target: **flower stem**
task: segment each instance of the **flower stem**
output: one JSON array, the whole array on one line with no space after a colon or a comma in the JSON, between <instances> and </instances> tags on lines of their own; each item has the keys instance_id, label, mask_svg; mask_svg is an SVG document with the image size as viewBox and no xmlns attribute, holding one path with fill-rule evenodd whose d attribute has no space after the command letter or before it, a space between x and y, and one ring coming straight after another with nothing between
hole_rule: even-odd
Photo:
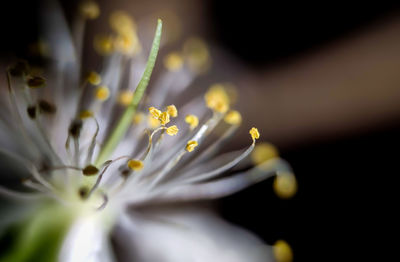
<instances>
[{"instance_id":1,"label":"flower stem","mask_svg":"<svg viewBox=\"0 0 400 262\"><path fill-rule=\"evenodd\" d=\"M99 154L96 161L95 160L95 165L98 166L108 159L119 143L125 134L127 130L132 122L133 115L135 114L138 105L141 100L146 89L148 85L155 63L159 49L162 30L162 23L161 19L158 19L157 26L151 49L147 62L145 70L139 83L135 91L134 96L130 104L122 115L117 124L106 141Z\"/></svg>"}]
</instances>

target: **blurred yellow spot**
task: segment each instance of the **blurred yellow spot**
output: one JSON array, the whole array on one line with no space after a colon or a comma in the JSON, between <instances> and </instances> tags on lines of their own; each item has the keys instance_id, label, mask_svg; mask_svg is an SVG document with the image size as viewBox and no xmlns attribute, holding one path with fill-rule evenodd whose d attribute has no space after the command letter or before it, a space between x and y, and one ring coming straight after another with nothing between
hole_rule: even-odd
<instances>
[{"instance_id":1,"label":"blurred yellow spot","mask_svg":"<svg viewBox=\"0 0 400 262\"><path fill-rule=\"evenodd\" d=\"M260 136L260 134L257 128L253 127L252 127L249 132L249 133L251 136L254 142L257 138L258 140Z\"/></svg>"},{"instance_id":2,"label":"blurred yellow spot","mask_svg":"<svg viewBox=\"0 0 400 262\"><path fill-rule=\"evenodd\" d=\"M114 51L113 40L113 39L111 36L107 35L96 35L94 39L94 47L95 51L101 55L108 55Z\"/></svg>"},{"instance_id":3,"label":"blurred yellow spot","mask_svg":"<svg viewBox=\"0 0 400 262\"><path fill-rule=\"evenodd\" d=\"M191 152L198 146L198 142L193 140L190 141L189 140L186 146L186 151Z\"/></svg>"},{"instance_id":4,"label":"blurred yellow spot","mask_svg":"<svg viewBox=\"0 0 400 262\"><path fill-rule=\"evenodd\" d=\"M123 54L128 55L135 55L141 52L141 46L138 38L135 32L130 34L124 35L118 35L114 40L114 44L115 50L116 50Z\"/></svg>"},{"instance_id":5,"label":"blurred yellow spot","mask_svg":"<svg viewBox=\"0 0 400 262\"><path fill-rule=\"evenodd\" d=\"M190 114L185 117L185 121L188 125L189 123L190 129L194 130L193 129L197 127L199 122L198 117L192 114Z\"/></svg>"},{"instance_id":6,"label":"blurred yellow spot","mask_svg":"<svg viewBox=\"0 0 400 262\"><path fill-rule=\"evenodd\" d=\"M201 73L205 73L209 68L211 64L211 60L208 48L204 41L199 38L190 38L186 41L185 41L183 49L185 58L187 61L189 67L193 72L201 74Z\"/></svg>"},{"instance_id":7,"label":"blurred yellow spot","mask_svg":"<svg viewBox=\"0 0 400 262\"><path fill-rule=\"evenodd\" d=\"M257 144L251 155L252 162L256 165L258 165L266 161L276 157L279 155L277 148L273 145L269 143L263 142L264 143Z\"/></svg>"},{"instance_id":8,"label":"blurred yellow spot","mask_svg":"<svg viewBox=\"0 0 400 262\"><path fill-rule=\"evenodd\" d=\"M229 108L230 100L228 95L225 90L223 85L221 84L213 84L206 93L205 96L206 106L213 110L220 113L225 113Z\"/></svg>"},{"instance_id":9,"label":"blurred yellow spot","mask_svg":"<svg viewBox=\"0 0 400 262\"><path fill-rule=\"evenodd\" d=\"M165 112L162 112L159 118L160 121L162 125L165 125L170 122L170 116L168 112L167 111L163 111Z\"/></svg>"},{"instance_id":10,"label":"blurred yellow spot","mask_svg":"<svg viewBox=\"0 0 400 262\"><path fill-rule=\"evenodd\" d=\"M171 126L166 129L166 133L171 136L175 135L177 134L179 130L177 126L176 125L172 125L174 126Z\"/></svg>"},{"instance_id":11,"label":"blurred yellow spot","mask_svg":"<svg viewBox=\"0 0 400 262\"><path fill-rule=\"evenodd\" d=\"M103 101L107 100L109 98L110 92L107 86L99 86L96 90L95 95L98 100Z\"/></svg>"},{"instance_id":12,"label":"blurred yellow spot","mask_svg":"<svg viewBox=\"0 0 400 262\"><path fill-rule=\"evenodd\" d=\"M135 31L136 31L136 25L133 19L129 14L124 11L118 10L120 11L115 11L111 14L109 19L110 27L116 32L121 35L128 35Z\"/></svg>"},{"instance_id":13,"label":"blurred yellow spot","mask_svg":"<svg viewBox=\"0 0 400 262\"><path fill-rule=\"evenodd\" d=\"M133 92L129 91L123 91L119 94L118 99L118 103L124 106L128 106L131 102L133 100L133 96L134 96Z\"/></svg>"},{"instance_id":14,"label":"blurred yellow spot","mask_svg":"<svg viewBox=\"0 0 400 262\"><path fill-rule=\"evenodd\" d=\"M160 124L161 124L159 120L154 118L152 115L149 115L148 118L148 124L150 128L154 129L160 126Z\"/></svg>"},{"instance_id":15,"label":"blurred yellow spot","mask_svg":"<svg viewBox=\"0 0 400 262\"><path fill-rule=\"evenodd\" d=\"M139 160L138 160L133 159L129 160L127 164L130 169L134 171L138 171L142 170L144 166L143 162Z\"/></svg>"},{"instance_id":16,"label":"blurred yellow spot","mask_svg":"<svg viewBox=\"0 0 400 262\"><path fill-rule=\"evenodd\" d=\"M81 119L85 119L93 117L93 112L92 112L88 110L84 110L79 113L79 118Z\"/></svg>"},{"instance_id":17,"label":"blurred yellow spot","mask_svg":"<svg viewBox=\"0 0 400 262\"><path fill-rule=\"evenodd\" d=\"M149 111L151 115L154 119L159 119L159 118L162 113L161 111L154 107L150 107L149 110Z\"/></svg>"},{"instance_id":18,"label":"blurred yellow spot","mask_svg":"<svg viewBox=\"0 0 400 262\"><path fill-rule=\"evenodd\" d=\"M92 71L88 74L87 79L87 80L90 84L95 85L99 85L101 82L101 77L97 72L93 71Z\"/></svg>"},{"instance_id":19,"label":"blurred yellow spot","mask_svg":"<svg viewBox=\"0 0 400 262\"><path fill-rule=\"evenodd\" d=\"M170 116L174 118L178 116L178 111L176 107L174 106L176 105L171 105L167 106L167 111Z\"/></svg>"},{"instance_id":20,"label":"blurred yellow spot","mask_svg":"<svg viewBox=\"0 0 400 262\"><path fill-rule=\"evenodd\" d=\"M293 253L291 248L287 242L283 240L278 240L273 246L273 253L277 262L289 262L293 261Z\"/></svg>"},{"instance_id":21,"label":"blurred yellow spot","mask_svg":"<svg viewBox=\"0 0 400 262\"><path fill-rule=\"evenodd\" d=\"M89 0L85 0L87 1L84 1L80 4L79 9L82 16L87 19L94 19L98 17L100 13L100 9L98 5L95 1Z\"/></svg>"},{"instance_id":22,"label":"blurred yellow spot","mask_svg":"<svg viewBox=\"0 0 400 262\"><path fill-rule=\"evenodd\" d=\"M133 123L138 124L139 124L143 121L144 115L143 113L139 112L137 112L133 117Z\"/></svg>"},{"instance_id":23,"label":"blurred yellow spot","mask_svg":"<svg viewBox=\"0 0 400 262\"><path fill-rule=\"evenodd\" d=\"M234 110L228 112L223 120L227 123L231 125L239 125L241 123L242 119L241 115L238 111Z\"/></svg>"},{"instance_id":24,"label":"blurred yellow spot","mask_svg":"<svg viewBox=\"0 0 400 262\"><path fill-rule=\"evenodd\" d=\"M273 187L274 191L278 197L285 199L292 197L297 191L297 183L296 179L294 175L290 173L278 173L275 178L273 183Z\"/></svg>"},{"instance_id":25,"label":"blurred yellow spot","mask_svg":"<svg viewBox=\"0 0 400 262\"><path fill-rule=\"evenodd\" d=\"M182 68L183 64L183 59L181 55L177 52L170 52L164 59L164 66L170 71L174 72L178 71Z\"/></svg>"}]
</instances>

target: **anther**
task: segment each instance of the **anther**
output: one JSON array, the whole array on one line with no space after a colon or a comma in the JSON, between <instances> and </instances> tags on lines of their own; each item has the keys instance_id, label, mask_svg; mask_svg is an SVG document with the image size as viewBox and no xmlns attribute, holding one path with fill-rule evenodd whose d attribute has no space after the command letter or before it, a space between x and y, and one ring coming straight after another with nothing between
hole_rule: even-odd
<instances>
[{"instance_id":1,"label":"anther","mask_svg":"<svg viewBox=\"0 0 400 262\"><path fill-rule=\"evenodd\" d=\"M89 165L85 167L82 171L83 175L87 176L91 176L96 175L99 171L100 170L96 167L92 165Z\"/></svg>"},{"instance_id":2,"label":"anther","mask_svg":"<svg viewBox=\"0 0 400 262\"><path fill-rule=\"evenodd\" d=\"M44 100L39 100L38 102L38 106L41 113L52 114L56 113L57 109L56 106Z\"/></svg>"},{"instance_id":3,"label":"anther","mask_svg":"<svg viewBox=\"0 0 400 262\"><path fill-rule=\"evenodd\" d=\"M258 140L260 136L260 134L257 128L254 127L250 129L249 133L251 136L251 137L253 140L254 142L257 138Z\"/></svg>"},{"instance_id":4,"label":"anther","mask_svg":"<svg viewBox=\"0 0 400 262\"><path fill-rule=\"evenodd\" d=\"M69 133L72 137L77 138L80 136L81 128L82 130L82 124L83 126L82 120L78 119L75 119L75 120L71 122L69 129Z\"/></svg>"},{"instance_id":5,"label":"anther","mask_svg":"<svg viewBox=\"0 0 400 262\"><path fill-rule=\"evenodd\" d=\"M46 82L44 78L39 76L32 76L27 79L27 85L31 88L39 88L44 87Z\"/></svg>"},{"instance_id":6,"label":"anther","mask_svg":"<svg viewBox=\"0 0 400 262\"><path fill-rule=\"evenodd\" d=\"M171 126L166 129L166 133L171 136L173 136L177 134L179 130L177 126L176 125L172 125L174 126Z\"/></svg>"},{"instance_id":7,"label":"anther","mask_svg":"<svg viewBox=\"0 0 400 262\"><path fill-rule=\"evenodd\" d=\"M239 125L241 123L242 119L241 115L238 111L234 110L228 112L224 118L224 121L229 124L232 125Z\"/></svg>"},{"instance_id":8,"label":"anther","mask_svg":"<svg viewBox=\"0 0 400 262\"><path fill-rule=\"evenodd\" d=\"M190 141L189 140L186 146L186 151L191 152L198 146L198 142L193 140Z\"/></svg>"},{"instance_id":9,"label":"anther","mask_svg":"<svg viewBox=\"0 0 400 262\"><path fill-rule=\"evenodd\" d=\"M176 107L174 106L176 105L169 105L166 110L170 116L174 118L178 116L178 111Z\"/></svg>"},{"instance_id":10,"label":"anther","mask_svg":"<svg viewBox=\"0 0 400 262\"><path fill-rule=\"evenodd\" d=\"M164 111L164 113L163 111L159 117L159 119L162 125L165 125L170 122L170 116L168 112L166 111Z\"/></svg>"},{"instance_id":11,"label":"anther","mask_svg":"<svg viewBox=\"0 0 400 262\"><path fill-rule=\"evenodd\" d=\"M188 125L189 124L191 130L192 130L197 127L199 122L198 117L192 114L190 114L185 117L185 121Z\"/></svg>"},{"instance_id":12,"label":"anther","mask_svg":"<svg viewBox=\"0 0 400 262\"><path fill-rule=\"evenodd\" d=\"M101 82L101 77L97 72L93 71L91 71L87 76L87 80L90 84L95 85L99 85Z\"/></svg>"},{"instance_id":13,"label":"anther","mask_svg":"<svg viewBox=\"0 0 400 262\"><path fill-rule=\"evenodd\" d=\"M110 92L107 86L99 86L96 90L96 91L95 95L98 100L103 101L107 100L109 98Z\"/></svg>"},{"instance_id":14,"label":"anther","mask_svg":"<svg viewBox=\"0 0 400 262\"><path fill-rule=\"evenodd\" d=\"M36 117L36 106L34 105L30 105L32 106L28 106L27 109L28 116L32 119L35 119Z\"/></svg>"},{"instance_id":15,"label":"anther","mask_svg":"<svg viewBox=\"0 0 400 262\"><path fill-rule=\"evenodd\" d=\"M98 5L95 1L89 0L85 0L87 1L82 2L79 7L79 10L82 16L87 19L94 19L98 17L100 13L100 9Z\"/></svg>"},{"instance_id":16,"label":"anther","mask_svg":"<svg viewBox=\"0 0 400 262\"><path fill-rule=\"evenodd\" d=\"M143 169L144 165L142 161L134 159L130 159L132 160L129 160L127 164L130 169L134 171L139 171Z\"/></svg>"},{"instance_id":17,"label":"anther","mask_svg":"<svg viewBox=\"0 0 400 262\"><path fill-rule=\"evenodd\" d=\"M162 113L160 110L154 107L150 107L149 110L149 111L151 115L154 119L159 119L159 118Z\"/></svg>"},{"instance_id":18,"label":"anther","mask_svg":"<svg viewBox=\"0 0 400 262\"><path fill-rule=\"evenodd\" d=\"M183 59L181 55L177 52L170 52L164 59L164 66L170 71L174 72L178 71L182 68L183 64Z\"/></svg>"}]
</instances>

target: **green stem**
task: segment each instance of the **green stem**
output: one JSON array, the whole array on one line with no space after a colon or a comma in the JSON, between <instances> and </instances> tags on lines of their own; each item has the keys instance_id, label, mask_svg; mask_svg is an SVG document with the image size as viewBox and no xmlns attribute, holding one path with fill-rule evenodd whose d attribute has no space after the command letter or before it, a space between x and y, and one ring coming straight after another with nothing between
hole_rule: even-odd
<instances>
[{"instance_id":1,"label":"green stem","mask_svg":"<svg viewBox=\"0 0 400 262\"><path fill-rule=\"evenodd\" d=\"M138 105L141 100L149 82L155 63L159 49L162 30L162 23L161 19L158 19L155 35L150 53L147 62L145 70L139 83L135 91L133 99L130 105L126 109L116 126L106 141L100 152L98 157L95 163L96 166L98 166L108 159L119 143L125 134L130 125L132 121L133 116L135 113Z\"/></svg>"}]
</instances>

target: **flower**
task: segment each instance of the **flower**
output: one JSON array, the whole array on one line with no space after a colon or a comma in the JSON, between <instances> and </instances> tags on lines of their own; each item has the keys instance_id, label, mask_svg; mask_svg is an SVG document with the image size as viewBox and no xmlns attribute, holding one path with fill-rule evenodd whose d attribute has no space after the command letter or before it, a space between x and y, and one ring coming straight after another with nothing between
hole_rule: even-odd
<instances>
[{"instance_id":1,"label":"flower","mask_svg":"<svg viewBox=\"0 0 400 262\"><path fill-rule=\"evenodd\" d=\"M12 204L4 209L0 225L1 233L13 232L13 240L5 254L0 256L0 261L138 261L268 261L272 254L267 246L249 233L224 222L206 208L189 204L193 201L219 198L233 193L276 174L278 179L273 188L284 197L294 194L296 182L291 169L287 163L267 150L256 150L257 165L243 172L261 134L255 126L250 129L251 142L247 149L218 155L221 147L239 127L242 117L238 111L232 109L232 99L223 84L212 85L203 97L170 101L188 88L191 80L209 64L204 44L195 39L195 55L186 53L187 67L181 54L176 52L166 56L165 69L160 82L154 82L150 92L146 91L160 47L162 23L159 19L147 62L138 38L136 25L132 18L123 11L111 13L110 23L113 34L95 37L94 48L106 60L101 70L80 77L83 35L73 31L75 39L71 40L67 32L60 33L65 26L58 7L50 5L51 31L57 35L48 37L50 53L48 72L41 75L25 62L19 62L7 69L9 107L2 109L0 142L3 158L14 171L4 175L10 179L22 173L23 179L17 187L1 184L0 195ZM83 28L86 19L95 19L101 11L93 0L83 2L77 28ZM290 247L282 240L274 249L277 258L290 258ZM110 241L110 235L120 251L114 254ZM136 84L137 69L144 69L140 80ZM143 121L146 114L151 121ZM232 170L232 175L222 176Z\"/></svg>"}]
</instances>

